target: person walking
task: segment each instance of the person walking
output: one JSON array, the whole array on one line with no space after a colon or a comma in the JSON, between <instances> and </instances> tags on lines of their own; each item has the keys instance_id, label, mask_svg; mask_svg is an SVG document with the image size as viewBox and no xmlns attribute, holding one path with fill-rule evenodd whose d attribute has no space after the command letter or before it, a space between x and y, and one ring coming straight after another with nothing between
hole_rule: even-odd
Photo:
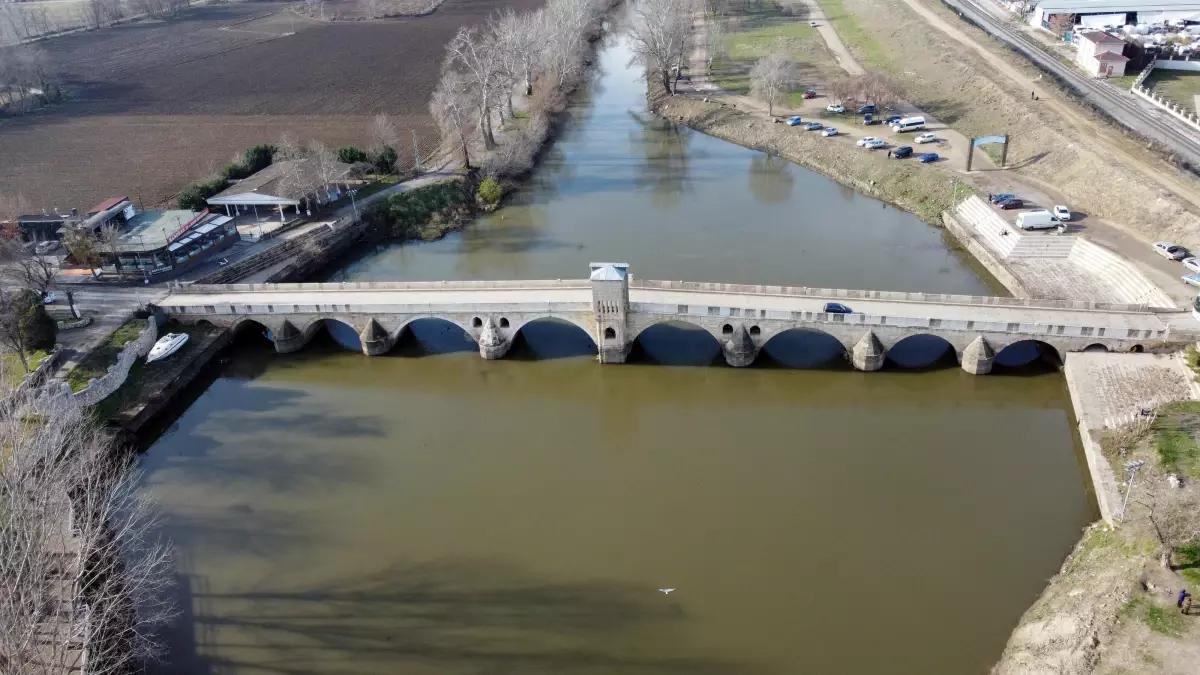
<instances>
[{"instance_id":1,"label":"person walking","mask_svg":"<svg viewBox=\"0 0 1200 675\"><path fill-rule=\"evenodd\" d=\"M1181 589L1177 598L1177 607L1182 607L1185 599L1190 596L1189 592L1185 589Z\"/></svg>"},{"instance_id":2,"label":"person walking","mask_svg":"<svg viewBox=\"0 0 1200 675\"><path fill-rule=\"evenodd\" d=\"M892 150L889 149L887 155L888 159L892 158Z\"/></svg>"},{"instance_id":3,"label":"person walking","mask_svg":"<svg viewBox=\"0 0 1200 675\"><path fill-rule=\"evenodd\" d=\"M1036 98L1036 93L1032 91L1031 92L1031 100L1035 100Z\"/></svg>"},{"instance_id":4,"label":"person walking","mask_svg":"<svg viewBox=\"0 0 1200 675\"><path fill-rule=\"evenodd\" d=\"M1184 615L1190 615L1190 611L1192 604L1192 596L1188 595L1183 601L1181 607L1181 613Z\"/></svg>"}]
</instances>

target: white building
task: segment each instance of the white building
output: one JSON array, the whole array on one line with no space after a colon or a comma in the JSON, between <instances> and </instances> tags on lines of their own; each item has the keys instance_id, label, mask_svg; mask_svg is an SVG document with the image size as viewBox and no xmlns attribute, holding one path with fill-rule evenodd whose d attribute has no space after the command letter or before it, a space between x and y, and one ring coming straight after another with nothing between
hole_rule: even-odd
<instances>
[{"instance_id":1,"label":"white building","mask_svg":"<svg viewBox=\"0 0 1200 675\"><path fill-rule=\"evenodd\" d=\"M1049 28L1049 17L1056 14L1069 14L1075 16L1075 23L1088 28L1102 29L1106 26L1117 27L1133 24L1149 24L1170 22L1200 22L1200 0L1041 0L1030 15L1029 24L1035 27Z\"/></svg>"},{"instance_id":2,"label":"white building","mask_svg":"<svg viewBox=\"0 0 1200 675\"><path fill-rule=\"evenodd\" d=\"M1076 61L1083 70L1091 75L1098 77L1119 77L1124 75L1125 67L1129 59L1121 54L1126 43L1121 39L1100 31L1086 31L1076 35L1077 50Z\"/></svg>"}]
</instances>

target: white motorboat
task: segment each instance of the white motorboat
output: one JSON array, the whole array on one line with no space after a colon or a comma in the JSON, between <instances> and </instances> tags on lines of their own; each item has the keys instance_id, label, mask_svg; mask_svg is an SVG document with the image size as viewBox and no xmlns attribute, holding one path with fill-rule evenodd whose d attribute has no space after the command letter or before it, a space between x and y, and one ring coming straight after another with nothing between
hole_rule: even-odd
<instances>
[{"instance_id":1,"label":"white motorboat","mask_svg":"<svg viewBox=\"0 0 1200 675\"><path fill-rule=\"evenodd\" d=\"M163 359L178 351L189 339L188 334L178 333L169 333L158 340L148 354L146 361L148 363Z\"/></svg>"}]
</instances>

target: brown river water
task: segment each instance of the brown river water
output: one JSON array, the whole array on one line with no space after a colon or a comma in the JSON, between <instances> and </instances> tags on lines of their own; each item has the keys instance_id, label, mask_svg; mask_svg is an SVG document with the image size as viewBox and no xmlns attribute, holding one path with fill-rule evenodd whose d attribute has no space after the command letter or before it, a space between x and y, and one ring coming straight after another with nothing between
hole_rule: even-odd
<instances>
[{"instance_id":1,"label":"brown river water","mask_svg":"<svg viewBox=\"0 0 1200 675\"><path fill-rule=\"evenodd\" d=\"M553 322L532 324L508 359L484 362L458 328L423 321L389 356L370 358L338 346L355 340L337 325L302 352L279 357L265 341L249 334L142 456L147 488L162 504L165 531L177 543L181 616L169 629L170 652L161 672L188 675L312 674L501 675L888 673L983 675L997 659L1012 628L1094 514L1076 446L1065 383L1055 369L1038 363L981 377L965 374L930 340L909 340L881 373L856 373L817 333L786 333L749 369L726 368L708 335L669 325L647 331L631 364L600 367L587 334ZM442 242L375 249L330 275L335 279L580 278L591 260L620 260L639 277L984 294L1000 290L943 240L942 231L791 164L650 119L627 45L618 35L601 46L597 77L534 177L508 206ZM1016 350L1000 357L1015 365L1029 356Z\"/></svg>"}]
</instances>

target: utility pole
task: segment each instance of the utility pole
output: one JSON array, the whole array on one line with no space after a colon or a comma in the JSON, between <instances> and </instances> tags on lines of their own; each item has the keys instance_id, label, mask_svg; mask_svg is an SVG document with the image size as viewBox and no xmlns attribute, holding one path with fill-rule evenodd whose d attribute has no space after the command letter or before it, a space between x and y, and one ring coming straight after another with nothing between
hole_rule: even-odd
<instances>
[{"instance_id":1,"label":"utility pole","mask_svg":"<svg viewBox=\"0 0 1200 675\"><path fill-rule=\"evenodd\" d=\"M414 159L414 173L420 175L420 157L417 133L414 128L412 131Z\"/></svg>"},{"instance_id":2,"label":"utility pole","mask_svg":"<svg viewBox=\"0 0 1200 675\"><path fill-rule=\"evenodd\" d=\"M1121 510L1118 515L1121 519L1125 518L1127 506L1134 482L1137 471L1145 464L1144 460L1138 460L1125 463L1125 469L1128 475L1127 485L1127 489Z\"/></svg>"}]
</instances>

